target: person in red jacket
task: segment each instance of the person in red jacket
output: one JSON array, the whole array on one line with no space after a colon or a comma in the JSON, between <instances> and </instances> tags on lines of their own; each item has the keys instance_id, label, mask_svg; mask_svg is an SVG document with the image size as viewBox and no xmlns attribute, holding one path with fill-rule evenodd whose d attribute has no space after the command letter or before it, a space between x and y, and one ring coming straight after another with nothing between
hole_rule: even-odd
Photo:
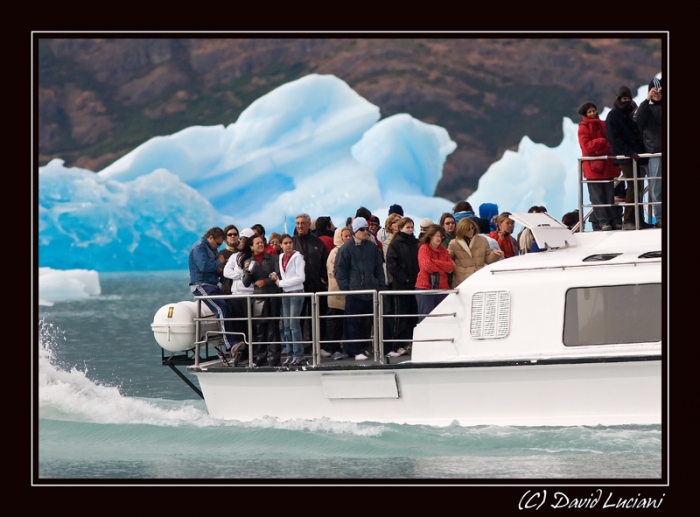
<instances>
[{"instance_id":1,"label":"person in red jacket","mask_svg":"<svg viewBox=\"0 0 700 517\"><path fill-rule=\"evenodd\" d=\"M446 231L439 225L431 224L419 240L418 260L419 270L415 286L415 290L435 290L450 289L447 274L453 271L453 264L448 251L442 244ZM416 294L418 314L428 314L440 303L444 300L447 294ZM419 322L423 320L425 316L419 316Z\"/></svg>"},{"instance_id":2,"label":"person in red jacket","mask_svg":"<svg viewBox=\"0 0 700 517\"><path fill-rule=\"evenodd\" d=\"M614 164L614 158L605 160L583 161L583 177L588 180L610 180L602 183L587 183L590 200L592 205L611 205L602 207L593 207L594 215L600 230L605 231L616 229L622 229L622 223L620 215L614 205L614 185L613 178L620 177L620 168ZM591 102L585 102L579 107L578 112L582 117L578 127L578 140L584 157L603 156L612 154L611 146L607 139L605 123L599 119L596 105Z\"/></svg>"}]
</instances>

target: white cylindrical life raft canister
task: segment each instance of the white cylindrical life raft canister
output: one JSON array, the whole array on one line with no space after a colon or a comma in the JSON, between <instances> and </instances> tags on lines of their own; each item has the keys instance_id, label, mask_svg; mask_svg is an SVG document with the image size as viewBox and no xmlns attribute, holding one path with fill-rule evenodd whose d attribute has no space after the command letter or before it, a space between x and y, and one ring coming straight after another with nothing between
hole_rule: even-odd
<instances>
[{"instance_id":1,"label":"white cylindrical life raft canister","mask_svg":"<svg viewBox=\"0 0 700 517\"><path fill-rule=\"evenodd\" d=\"M197 303L193 301L183 301L165 305L156 312L151 326L155 339L162 348L172 352L178 352L193 349L195 341L203 340L207 331L220 331L220 326L210 308L205 304L201 302L201 316L213 320L200 322L200 334L199 339L195 339L195 320L197 313Z\"/></svg>"}]
</instances>

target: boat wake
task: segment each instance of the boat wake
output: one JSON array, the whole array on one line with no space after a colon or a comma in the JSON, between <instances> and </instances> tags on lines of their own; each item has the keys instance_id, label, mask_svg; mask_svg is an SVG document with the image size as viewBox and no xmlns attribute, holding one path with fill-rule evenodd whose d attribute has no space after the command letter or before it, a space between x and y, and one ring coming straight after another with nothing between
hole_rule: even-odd
<instances>
[{"instance_id":1,"label":"boat wake","mask_svg":"<svg viewBox=\"0 0 700 517\"><path fill-rule=\"evenodd\" d=\"M301 419L283 420L273 417L266 417L248 422L216 420L210 417L203 402L198 400L179 401L153 398L130 397L122 394L118 386L107 385L88 378L88 367L79 368L73 365L69 370L60 368L56 353L60 343L65 341L64 333L53 324L41 320L39 326L39 419L108 424L142 424L175 427L187 426L200 427L225 427L230 426L340 434L351 434L359 436L380 436L386 427L380 424L361 424L350 422L339 422L324 418L309 420Z\"/></svg>"}]
</instances>

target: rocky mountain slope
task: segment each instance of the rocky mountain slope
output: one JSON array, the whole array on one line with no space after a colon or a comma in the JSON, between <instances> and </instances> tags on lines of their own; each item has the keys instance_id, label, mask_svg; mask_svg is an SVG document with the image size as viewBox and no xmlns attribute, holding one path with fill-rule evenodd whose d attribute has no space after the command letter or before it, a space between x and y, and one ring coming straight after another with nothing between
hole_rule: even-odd
<instances>
[{"instance_id":1,"label":"rocky mountain slope","mask_svg":"<svg viewBox=\"0 0 700 517\"><path fill-rule=\"evenodd\" d=\"M475 189L482 173L508 149L514 149L524 135L553 147L561 141L561 119L566 116L577 119L576 108L587 99L601 106L611 105L618 85L625 84L633 88L646 83L661 70L661 39L477 39L471 38L315 39L80 39L39 39L38 44L38 93L39 165L59 156L69 165L99 170L153 136L170 134L192 125L230 124L254 100L284 83L311 73L335 74L381 110L382 118L404 111L425 122L444 126L458 146L447 160L436 194L453 200L464 199Z\"/></svg>"}]
</instances>

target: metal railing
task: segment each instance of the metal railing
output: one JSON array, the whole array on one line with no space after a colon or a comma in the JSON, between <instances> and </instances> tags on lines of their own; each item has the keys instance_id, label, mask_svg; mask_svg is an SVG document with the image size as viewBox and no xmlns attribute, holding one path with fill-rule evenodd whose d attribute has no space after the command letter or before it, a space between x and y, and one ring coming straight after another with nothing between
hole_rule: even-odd
<instances>
[{"instance_id":1,"label":"metal railing","mask_svg":"<svg viewBox=\"0 0 700 517\"><path fill-rule=\"evenodd\" d=\"M649 212L649 220L651 220L653 205L662 205L661 201L651 201L651 193L648 185L642 191L642 196L639 195L639 182L644 180L661 181L663 176L638 176L638 162L627 156L619 156L578 157L578 176L579 222L572 228L572 232L582 232L585 222L593 213L593 208L600 207L613 207L617 206L621 207L634 206L634 217L636 230L640 230L639 211L640 205ZM634 203L592 204L583 204L583 187L584 183L605 183L614 182L615 187L622 181L633 182L634 194ZM622 175L616 178L600 180L588 180L583 177L583 161L607 160L608 159L627 159L631 160L633 173L632 178L626 178ZM641 158L647 158L662 157L662 153L646 153L638 155ZM643 196L648 193L648 201L643 201ZM584 215L583 208L590 208Z\"/></svg>"},{"instance_id":2,"label":"metal railing","mask_svg":"<svg viewBox=\"0 0 700 517\"><path fill-rule=\"evenodd\" d=\"M205 321L247 321L248 336L238 332L227 332L221 329L205 332L204 339L195 342L194 366L199 366L201 345L208 346L209 340L219 337L222 333L240 336L248 348L248 360L251 365L254 355L254 346L265 344L275 344L286 345L289 341L254 341L254 323L264 321L279 321L285 319L311 320L311 339L298 341L304 345L311 344L312 365L315 366L321 363L321 345L339 342L335 340L321 340L321 320L372 317L372 330L371 337L350 340L342 338L340 343L361 342L371 342L373 360L385 365L384 343L441 342L446 339L384 339L384 318L421 317L431 318L444 317L456 318L456 312L421 314L384 314L386 305L385 296L416 296L459 293L458 289L446 290L412 290L398 291L388 290L380 291L372 290L350 291L326 291L314 293L296 293L211 295L195 297L197 308L197 316L194 320L195 326L195 336L201 336L201 323ZM257 299L291 297L311 298L311 314L306 316L284 317L280 315L271 316L253 315L253 300ZM372 294L372 313L360 314L346 314L332 315L319 313L319 298L324 297L342 295L363 295ZM210 316L202 316L201 303L207 299L229 299L242 298L246 300L247 315L223 319Z\"/></svg>"}]
</instances>

